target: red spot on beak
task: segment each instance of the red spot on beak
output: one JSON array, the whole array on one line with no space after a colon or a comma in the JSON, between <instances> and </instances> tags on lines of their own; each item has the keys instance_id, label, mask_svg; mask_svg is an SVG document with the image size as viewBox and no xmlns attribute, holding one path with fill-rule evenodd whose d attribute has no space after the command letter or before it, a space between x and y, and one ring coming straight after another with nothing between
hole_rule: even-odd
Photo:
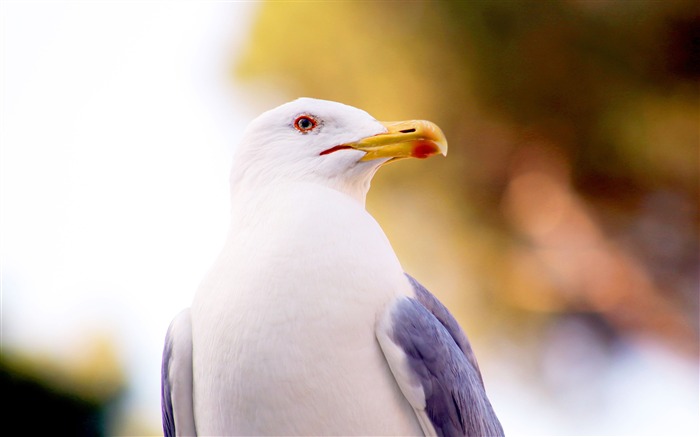
<instances>
[{"instance_id":1,"label":"red spot on beak","mask_svg":"<svg viewBox=\"0 0 700 437\"><path fill-rule=\"evenodd\" d=\"M435 154L439 151L437 147L432 142L428 141L419 141L413 148L411 152L411 156L416 158L423 159L427 158Z\"/></svg>"}]
</instances>

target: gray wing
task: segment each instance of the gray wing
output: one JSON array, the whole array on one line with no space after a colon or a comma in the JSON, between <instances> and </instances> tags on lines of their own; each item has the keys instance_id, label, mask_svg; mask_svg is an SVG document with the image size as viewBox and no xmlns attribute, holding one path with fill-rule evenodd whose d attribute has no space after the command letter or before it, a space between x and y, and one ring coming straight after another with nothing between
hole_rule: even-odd
<instances>
[{"instance_id":1,"label":"gray wing","mask_svg":"<svg viewBox=\"0 0 700 437\"><path fill-rule=\"evenodd\" d=\"M196 431L194 421L192 389L193 385L192 360L192 340L190 310L186 309L177 315L171 323L167 331L163 355L161 381L161 404L164 435L168 437L181 436L196 436Z\"/></svg>"},{"instance_id":2,"label":"gray wing","mask_svg":"<svg viewBox=\"0 0 700 437\"><path fill-rule=\"evenodd\" d=\"M450 436L462 435L475 436L503 436L503 430L486 395L478 365L466 336L452 315L436 298L413 278L407 275L416 296L412 298L405 297L397 299L384 314L377 327L377 338L400 388L414 409L425 433L429 435Z\"/></svg>"}]
</instances>

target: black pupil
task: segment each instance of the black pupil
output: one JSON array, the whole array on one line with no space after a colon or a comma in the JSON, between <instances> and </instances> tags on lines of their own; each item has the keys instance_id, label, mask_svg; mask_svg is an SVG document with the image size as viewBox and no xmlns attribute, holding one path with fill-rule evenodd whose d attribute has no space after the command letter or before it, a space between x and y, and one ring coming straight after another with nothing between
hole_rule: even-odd
<instances>
[{"instance_id":1,"label":"black pupil","mask_svg":"<svg viewBox=\"0 0 700 437\"><path fill-rule=\"evenodd\" d=\"M310 129L312 126L312 121L307 118L301 118L298 123L300 128L305 129L303 130Z\"/></svg>"}]
</instances>

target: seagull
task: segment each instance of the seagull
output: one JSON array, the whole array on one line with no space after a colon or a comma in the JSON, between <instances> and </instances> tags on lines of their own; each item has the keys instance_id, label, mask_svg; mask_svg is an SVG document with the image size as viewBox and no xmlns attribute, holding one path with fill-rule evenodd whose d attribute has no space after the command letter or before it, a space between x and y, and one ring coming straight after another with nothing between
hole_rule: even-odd
<instances>
[{"instance_id":1,"label":"seagull","mask_svg":"<svg viewBox=\"0 0 700 437\"><path fill-rule=\"evenodd\" d=\"M166 334L162 370L162 411L165 436L186 435L503 435L503 430L488 399L477 362L466 335L444 305L414 278L405 273L383 230L364 207L373 174L386 163L408 158L423 158L448 152L445 136L435 124L427 121L380 122L361 109L325 100L300 98L263 113L249 124L235 153L230 178L232 208L229 232L220 255L200 285L190 306L175 317Z\"/></svg>"}]
</instances>

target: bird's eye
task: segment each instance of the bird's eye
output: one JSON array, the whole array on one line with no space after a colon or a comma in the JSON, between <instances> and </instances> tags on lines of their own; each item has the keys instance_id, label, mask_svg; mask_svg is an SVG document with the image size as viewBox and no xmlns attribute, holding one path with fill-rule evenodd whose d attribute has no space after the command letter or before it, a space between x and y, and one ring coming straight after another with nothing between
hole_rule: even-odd
<instances>
[{"instance_id":1,"label":"bird's eye","mask_svg":"<svg viewBox=\"0 0 700 437\"><path fill-rule=\"evenodd\" d=\"M294 122L294 127L302 133L306 133L312 130L317 126L318 122L312 117L308 115L301 115L296 118Z\"/></svg>"}]
</instances>

